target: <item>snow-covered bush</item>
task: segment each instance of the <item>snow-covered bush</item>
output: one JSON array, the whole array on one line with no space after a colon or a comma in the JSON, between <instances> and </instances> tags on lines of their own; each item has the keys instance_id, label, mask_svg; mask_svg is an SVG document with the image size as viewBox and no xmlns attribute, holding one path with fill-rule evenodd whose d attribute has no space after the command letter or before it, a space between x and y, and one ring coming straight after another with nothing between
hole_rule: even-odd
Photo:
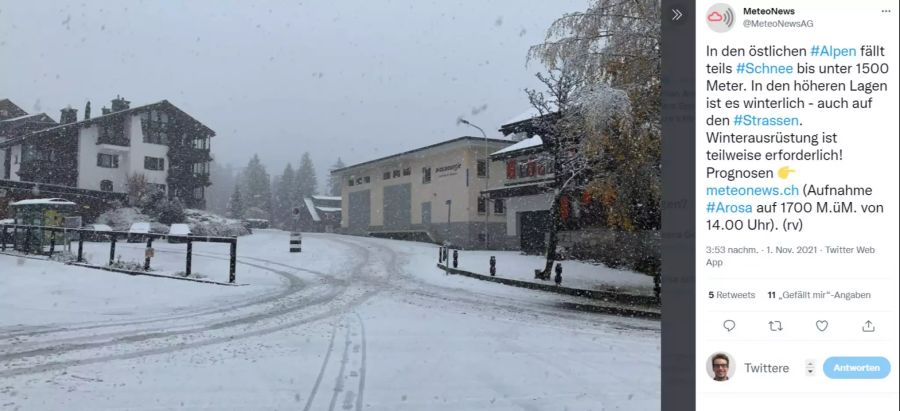
<instances>
[{"instance_id":1,"label":"snow-covered bush","mask_svg":"<svg viewBox=\"0 0 900 411\"><path fill-rule=\"evenodd\" d=\"M193 235L212 236L226 236L224 237L249 235L251 231L238 220L222 217L203 210L189 209L185 209L185 220L190 226Z\"/></svg>"},{"instance_id":2,"label":"snow-covered bush","mask_svg":"<svg viewBox=\"0 0 900 411\"><path fill-rule=\"evenodd\" d=\"M148 222L152 221L151 217L145 214L141 213L139 209L132 207L126 207L110 210L100 215L97 219L96 223L109 225L115 231L128 231L132 224L136 222Z\"/></svg>"},{"instance_id":3,"label":"snow-covered bush","mask_svg":"<svg viewBox=\"0 0 900 411\"><path fill-rule=\"evenodd\" d=\"M180 200L176 198L168 201L164 201L160 204L156 206L154 211L158 212L157 218L160 223L170 225L176 223L183 223L185 220L185 215L184 208Z\"/></svg>"},{"instance_id":4,"label":"snow-covered bush","mask_svg":"<svg viewBox=\"0 0 900 411\"><path fill-rule=\"evenodd\" d=\"M239 220L229 219L203 210L185 209L183 222L190 224L192 235L205 236L221 236L226 237L247 235L251 232ZM132 224L136 222L151 222L151 233L167 234L169 228L167 224L163 224L160 220L149 215L141 213L137 208L127 207L112 210L100 215L96 222L100 224L107 224L116 231L128 231Z\"/></svg>"}]
</instances>

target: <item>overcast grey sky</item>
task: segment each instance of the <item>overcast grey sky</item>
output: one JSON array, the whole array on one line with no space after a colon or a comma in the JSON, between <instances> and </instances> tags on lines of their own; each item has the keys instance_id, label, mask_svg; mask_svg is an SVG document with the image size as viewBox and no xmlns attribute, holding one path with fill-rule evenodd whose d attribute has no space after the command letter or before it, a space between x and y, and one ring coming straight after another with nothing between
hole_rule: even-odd
<instances>
[{"instance_id":1,"label":"overcast grey sky","mask_svg":"<svg viewBox=\"0 0 900 411\"><path fill-rule=\"evenodd\" d=\"M257 152L272 174L280 173L287 161L297 164L303 151L310 151L321 179L339 155L348 165L464 135L480 136L477 130L455 124L460 115L485 129L490 137L499 137L498 125L529 108L523 89L539 87L533 75L543 67L534 63L526 67L527 48L542 41L549 24L564 13L586 9L587 0L490 1L486 0L436 1L389 0L324 1L44 1L0 0L0 98L9 98L30 113L45 112L58 120L60 108L70 105L81 112L89 99L95 113L119 93L135 106L167 99L218 132L212 143L216 161L242 167Z\"/></svg>"}]
</instances>

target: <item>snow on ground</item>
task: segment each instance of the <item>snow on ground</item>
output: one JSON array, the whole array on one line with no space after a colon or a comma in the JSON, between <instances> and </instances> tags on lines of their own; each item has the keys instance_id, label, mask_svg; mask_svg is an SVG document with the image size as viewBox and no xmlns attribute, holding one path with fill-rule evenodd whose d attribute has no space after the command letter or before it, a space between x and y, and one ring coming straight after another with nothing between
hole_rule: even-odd
<instances>
[{"instance_id":1,"label":"snow on ground","mask_svg":"<svg viewBox=\"0 0 900 411\"><path fill-rule=\"evenodd\" d=\"M198 409L221 410L271 409L436 410L651 410L660 408L659 322L566 310L558 303L578 298L446 275L436 267L437 247L428 244L325 234L304 234L302 254L288 254L288 233L275 230L256 230L253 235L239 238L238 281L249 285L230 287L147 277L135 277L0 254L0 409ZM227 249L204 248L193 264L201 271L217 276ZM184 245L158 244L159 256ZM160 266L177 263L158 257Z\"/></svg>"},{"instance_id":2,"label":"snow on ground","mask_svg":"<svg viewBox=\"0 0 900 411\"><path fill-rule=\"evenodd\" d=\"M593 290L608 290L634 294L653 295L653 280L651 276L629 270L615 269L600 265L591 264L578 261L567 260L559 262L563 265L562 285L566 287ZM489 276L489 266L490 256L496 256L497 276L507 278L544 284L555 284L551 281L538 280L534 278L534 269L544 269L546 259L542 256L524 255L516 251L480 251L460 250L459 255L459 269ZM437 264L437 251L434 252L434 263ZM450 262L452 266L452 250L450 256Z\"/></svg>"},{"instance_id":3,"label":"snow on ground","mask_svg":"<svg viewBox=\"0 0 900 411\"><path fill-rule=\"evenodd\" d=\"M131 276L81 267L65 266L60 263L34 260L29 258L0 255L0 331L28 327L44 327L56 324L112 320L137 316L165 314L196 306L220 304L246 295L261 294L279 287L279 280L250 267L243 272L247 281L253 281L255 285L246 287L200 286L186 285L179 281L139 276Z\"/></svg>"}]
</instances>

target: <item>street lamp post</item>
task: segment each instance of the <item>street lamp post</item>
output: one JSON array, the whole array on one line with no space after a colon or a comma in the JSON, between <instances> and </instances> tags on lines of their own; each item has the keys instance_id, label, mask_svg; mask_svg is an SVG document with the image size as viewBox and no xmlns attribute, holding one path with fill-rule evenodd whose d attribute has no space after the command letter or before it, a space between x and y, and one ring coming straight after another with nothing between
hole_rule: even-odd
<instances>
[{"instance_id":1,"label":"street lamp post","mask_svg":"<svg viewBox=\"0 0 900 411\"><path fill-rule=\"evenodd\" d=\"M452 200L448 198L445 203L448 207L447 229L447 234L445 242L445 245L449 246L450 235L451 231L450 223L451 219L451 212Z\"/></svg>"},{"instance_id":2,"label":"street lamp post","mask_svg":"<svg viewBox=\"0 0 900 411\"><path fill-rule=\"evenodd\" d=\"M488 139L484 130L480 127L468 121L463 118L459 118L457 122L470 126L479 130L483 136L484 161L485 183L484 192L479 197L483 199L485 208L484 241L485 250L489 247L488 231L488 213L489 207L487 193L489 182L489 169L488 146ZM477 173L477 166L476 171Z\"/></svg>"}]
</instances>

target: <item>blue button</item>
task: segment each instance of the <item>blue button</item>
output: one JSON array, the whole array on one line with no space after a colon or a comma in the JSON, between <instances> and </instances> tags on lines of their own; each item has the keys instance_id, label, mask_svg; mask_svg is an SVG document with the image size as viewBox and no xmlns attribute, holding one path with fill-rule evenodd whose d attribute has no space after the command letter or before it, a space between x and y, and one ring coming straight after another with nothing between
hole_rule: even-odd
<instances>
[{"instance_id":1,"label":"blue button","mask_svg":"<svg viewBox=\"0 0 900 411\"><path fill-rule=\"evenodd\" d=\"M889 361L883 357L829 357L823 365L823 371L830 379L881 379L886 377L890 372L891 367Z\"/></svg>"}]
</instances>

